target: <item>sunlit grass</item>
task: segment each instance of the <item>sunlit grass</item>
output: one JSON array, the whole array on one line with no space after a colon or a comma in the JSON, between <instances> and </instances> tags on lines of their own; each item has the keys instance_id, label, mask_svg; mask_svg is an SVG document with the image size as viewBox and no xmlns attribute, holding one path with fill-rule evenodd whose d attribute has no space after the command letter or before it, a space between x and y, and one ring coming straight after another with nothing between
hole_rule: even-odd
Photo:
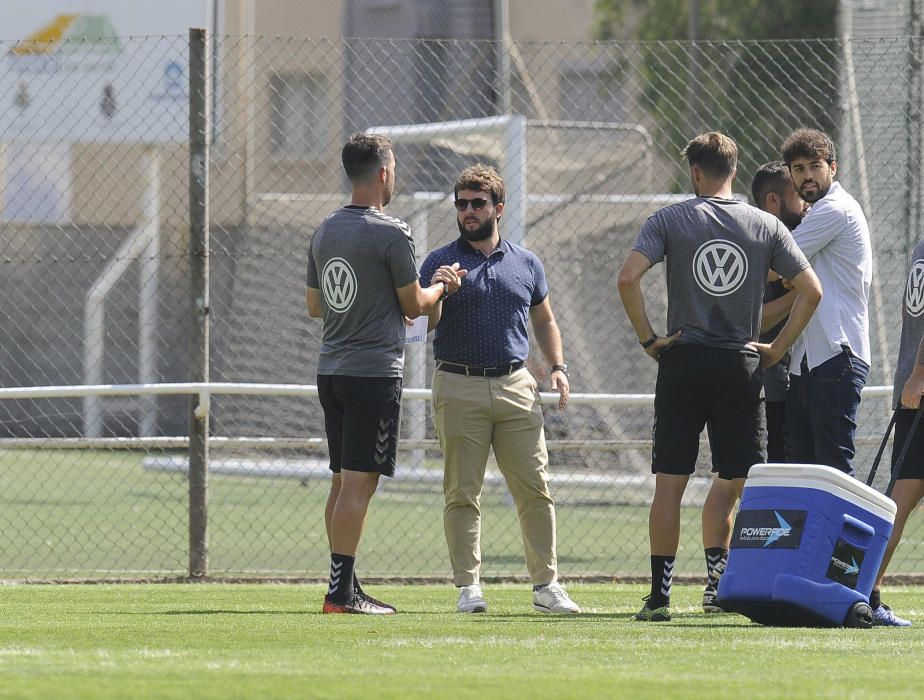
<instances>
[{"instance_id":1,"label":"sunlit grass","mask_svg":"<svg viewBox=\"0 0 924 700\"><path fill-rule=\"evenodd\" d=\"M916 624L910 629L831 630L766 628L735 615L704 616L698 606L701 587L674 586L674 622L660 624L636 623L631 616L640 606L644 587L629 585L569 585L570 594L586 609L581 616L547 616L533 611L528 585L484 585L490 611L483 615L455 614L456 590L450 586L375 586L373 593L397 605L401 613L391 618L319 615L323 588L314 586L200 584L163 585L17 585L0 588L0 697L21 698L385 698L412 697L481 698L702 697L717 698L842 697L918 697L919 660L924 647L924 589L892 587L883 591L886 601Z\"/></svg>"}]
</instances>

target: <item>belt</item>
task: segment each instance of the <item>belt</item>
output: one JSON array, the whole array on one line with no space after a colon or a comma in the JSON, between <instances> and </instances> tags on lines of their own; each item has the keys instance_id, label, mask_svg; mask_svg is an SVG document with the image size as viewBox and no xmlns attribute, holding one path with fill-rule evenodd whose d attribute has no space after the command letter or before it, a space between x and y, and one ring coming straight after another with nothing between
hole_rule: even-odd
<instances>
[{"instance_id":1,"label":"belt","mask_svg":"<svg viewBox=\"0 0 924 700\"><path fill-rule=\"evenodd\" d=\"M524 366L524 361L518 361L499 367L479 367L442 361L437 361L437 370L462 375L478 377L499 377L511 374Z\"/></svg>"}]
</instances>

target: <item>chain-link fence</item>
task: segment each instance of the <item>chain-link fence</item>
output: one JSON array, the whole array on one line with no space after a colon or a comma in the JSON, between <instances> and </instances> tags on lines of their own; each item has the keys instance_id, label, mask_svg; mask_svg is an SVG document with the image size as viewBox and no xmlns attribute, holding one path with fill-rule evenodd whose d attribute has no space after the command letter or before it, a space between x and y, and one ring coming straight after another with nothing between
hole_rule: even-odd
<instances>
[{"instance_id":1,"label":"chain-link fence","mask_svg":"<svg viewBox=\"0 0 924 700\"><path fill-rule=\"evenodd\" d=\"M210 45L210 379L230 383L313 384L321 326L307 317L304 296L307 244L320 220L349 199L338 152L350 132L386 130L396 143L399 188L388 212L411 223L420 257L457 236L450 190L461 167L477 160L492 163L504 173L511 195L501 233L535 251L544 262L575 393L650 394L656 366L641 352L618 299L614 277L646 216L691 190L679 150L697 132L718 128L737 140L741 156L735 190L744 198L758 164L777 158L784 136L799 125L828 130L838 146L838 179L862 203L870 221L876 264L871 302L873 361L869 385L891 385L908 255L921 230L921 41L910 37L839 41L604 43L569 44L351 39L342 41L222 36ZM3 320L0 383L7 387L183 382L191 379L189 338L197 318L189 277L188 38L120 38L115 48L84 42L45 44L3 43L0 155ZM190 400L184 395L42 398L1 401L0 570L13 577L181 574L188 569L186 455ZM313 396L272 395L213 395L210 415L209 574L323 575L328 565L322 515L328 484L321 409ZM563 577L647 573L647 507L654 485L649 470L652 404L597 398L546 412ZM373 504L360 556L365 575L447 576L448 564L442 532L441 462L427 402L408 396L397 479L385 482ZM500 476L490 467L484 495L484 576L524 573L518 522ZM698 506L708 483L709 453L704 446L684 517L680 571L701 573ZM859 420L858 473L865 476L891 413L885 391L865 397ZM405 387L429 387L433 355L421 345L409 349ZM924 547L913 533L895 557L894 573L922 573ZM663 331L666 300L661 270L646 277L651 317ZM535 351L530 365L547 387L546 364Z\"/></svg>"}]
</instances>

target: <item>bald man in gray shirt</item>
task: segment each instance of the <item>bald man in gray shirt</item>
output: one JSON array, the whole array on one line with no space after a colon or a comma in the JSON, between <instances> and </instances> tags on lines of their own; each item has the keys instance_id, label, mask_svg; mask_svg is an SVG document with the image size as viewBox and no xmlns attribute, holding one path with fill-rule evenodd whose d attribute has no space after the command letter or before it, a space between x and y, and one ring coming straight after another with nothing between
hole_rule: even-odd
<instances>
[{"instance_id":1,"label":"bald man in gray shirt","mask_svg":"<svg viewBox=\"0 0 924 700\"><path fill-rule=\"evenodd\" d=\"M395 159L389 139L380 135L355 134L343 148L341 160L352 187L351 203L327 217L310 240L307 270L307 303L310 316L324 319L324 328L318 364L318 394L324 413L332 479L324 517L331 553L330 585L321 610L325 613L394 614L395 608L364 593L355 572L355 559L368 508L381 476L394 476L399 432L405 327L404 316L415 318L440 306L449 284L458 285L460 272L447 265L437 270L429 287L423 289L419 284L410 229L404 222L381 213L392 197L395 180Z\"/></svg>"}]
</instances>

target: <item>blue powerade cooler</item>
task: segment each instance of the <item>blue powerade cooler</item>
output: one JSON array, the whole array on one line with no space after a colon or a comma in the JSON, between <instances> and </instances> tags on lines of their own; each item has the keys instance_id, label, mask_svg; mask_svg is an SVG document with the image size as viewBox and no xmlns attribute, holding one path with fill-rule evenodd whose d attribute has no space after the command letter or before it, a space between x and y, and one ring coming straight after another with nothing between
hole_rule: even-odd
<instances>
[{"instance_id":1,"label":"blue powerade cooler","mask_svg":"<svg viewBox=\"0 0 924 700\"><path fill-rule=\"evenodd\" d=\"M823 627L868 627L871 623L869 597L893 527L896 505L892 500L846 474L825 465L763 464L753 466L748 474L733 532L727 567L719 582L718 603L727 610L740 613L765 625Z\"/></svg>"}]
</instances>

